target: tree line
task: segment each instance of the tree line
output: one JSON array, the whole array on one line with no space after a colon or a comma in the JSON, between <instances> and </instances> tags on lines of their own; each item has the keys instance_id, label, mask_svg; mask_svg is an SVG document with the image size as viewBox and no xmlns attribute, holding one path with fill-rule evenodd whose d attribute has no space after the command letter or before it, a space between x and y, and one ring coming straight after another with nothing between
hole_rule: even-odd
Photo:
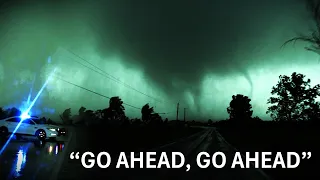
<instances>
[{"instance_id":1,"label":"tree line","mask_svg":"<svg viewBox=\"0 0 320 180\"><path fill-rule=\"evenodd\" d=\"M290 76L284 75L280 75L278 83L272 87L271 93L272 97L270 97L266 102L271 105L268 108L266 113L275 121L314 121L320 119L320 104L317 100L320 94L320 85L311 86L311 79L306 79L305 75L295 72ZM245 121L256 120L262 120L258 117L252 117L253 112L251 103L251 99L247 96L240 94L232 95L232 99L227 110L229 116L229 120Z\"/></svg>"},{"instance_id":2,"label":"tree line","mask_svg":"<svg viewBox=\"0 0 320 180\"><path fill-rule=\"evenodd\" d=\"M294 72L289 76L280 74L278 83L272 87L271 94L272 96L266 102L271 105L268 108L266 113L275 121L312 121L320 119L320 105L317 99L320 94L320 85L310 86L311 80L307 79L305 75ZM72 116L71 108L67 108L60 116L63 124L116 124L140 124L157 125L168 122L168 119L163 120L159 114L154 112L154 108L147 104L144 105L141 109L141 119L129 119L125 114L125 108L122 99L117 96L109 99L109 107L95 111L86 109L85 107L80 107L77 115ZM227 109L230 121L237 121L241 122L250 121L261 121L260 117L252 117L253 113L251 102L251 99L247 96L240 94L232 95L232 98ZM13 116L16 116L22 113L18 109L13 107L5 110L0 107L0 119ZM44 117L37 120L40 123L45 123L54 124L55 122ZM212 125L212 119L207 122Z\"/></svg>"},{"instance_id":3,"label":"tree line","mask_svg":"<svg viewBox=\"0 0 320 180\"><path fill-rule=\"evenodd\" d=\"M117 96L110 98L109 103L109 107L103 109L95 110L97 111L90 110L82 106L78 111L78 115L72 115L71 108L65 109L62 114L59 115L61 120L62 120L63 124L69 125L74 124L88 124L86 125L95 124L138 124L144 124L153 125L167 123L168 119L163 120L163 119L159 114L154 112L154 108L149 105L148 103L144 105L141 109L141 119L136 118L134 119L129 119L125 114L125 107L123 106L123 102L121 98ZM14 107L6 109L0 108L0 120L8 117L19 116L22 112L18 109ZM47 119L44 117L36 119L37 123L42 123L55 124L57 123L49 119Z\"/></svg>"}]
</instances>

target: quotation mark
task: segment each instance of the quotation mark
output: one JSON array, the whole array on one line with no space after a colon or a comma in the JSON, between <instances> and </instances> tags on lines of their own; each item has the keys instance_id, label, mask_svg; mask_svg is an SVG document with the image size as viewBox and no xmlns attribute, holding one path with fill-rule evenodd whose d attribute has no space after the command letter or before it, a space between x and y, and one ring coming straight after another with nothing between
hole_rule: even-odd
<instances>
[{"instance_id":1,"label":"quotation mark","mask_svg":"<svg viewBox=\"0 0 320 180\"><path fill-rule=\"evenodd\" d=\"M69 157L71 158L69 159L80 159L79 154L79 152L74 153L76 152L71 152ZM74 154L75 154L75 155L74 156Z\"/></svg>"},{"instance_id":2,"label":"quotation mark","mask_svg":"<svg viewBox=\"0 0 320 180\"><path fill-rule=\"evenodd\" d=\"M312 152L302 152L302 159L306 159L304 158L310 159L312 154L310 153Z\"/></svg>"}]
</instances>

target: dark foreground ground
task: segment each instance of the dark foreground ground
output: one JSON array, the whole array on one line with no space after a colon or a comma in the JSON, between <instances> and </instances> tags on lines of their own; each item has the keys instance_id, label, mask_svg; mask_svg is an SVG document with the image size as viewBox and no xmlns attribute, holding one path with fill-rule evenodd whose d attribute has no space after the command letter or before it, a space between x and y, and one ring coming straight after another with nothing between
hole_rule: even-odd
<instances>
[{"instance_id":1,"label":"dark foreground ground","mask_svg":"<svg viewBox=\"0 0 320 180\"><path fill-rule=\"evenodd\" d=\"M14 179L16 180L47 179L51 176L58 164L59 158L63 152L66 142L46 142L46 143L34 140L35 139L16 140L12 139L6 148L0 156L0 180L9 180ZM6 140L7 139L1 139L0 144L0 148L2 148Z\"/></svg>"},{"instance_id":2,"label":"dark foreground ground","mask_svg":"<svg viewBox=\"0 0 320 180\"><path fill-rule=\"evenodd\" d=\"M123 178L130 179L175 179L178 177L185 180L187 179L248 180L266 180L268 179L256 170L248 169L232 169L228 168L218 169L213 168L199 169L195 164L196 155L200 152L205 151L210 154L217 151L222 151L228 154L227 163L230 166L233 155L222 140L220 133L228 141L242 152L249 151L284 151L312 151L312 158L308 160L302 160L298 169L264 169L265 172L274 179L287 179L291 178L308 179L317 179L317 164L315 163L318 159L318 126L296 126L280 125L276 126L267 124L252 125L224 125L218 125L217 128L207 127L176 127L172 126L152 128L153 127L107 127L103 126L97 127L72 127L66 142L63 144L49 142L41 146L37 143L27 141L23 142L15 141L11 142L5 152L0 157L0 179L44 179L53 180L82 179L119 179ZM137 151L175 152L176 151L181 152L185 155L187 163L191 164L191 171L185 172L186 167L177 170L159 169L114 169L120 151L124 152ZM91 151L95 153L102 151L106 151L110 153L112 158L112 162L110 167L106 169L101 169L96 166L91 169L86 169L81 166L80 160L71 160L69 156L71 152L79 152L80 156L84 151Z\"/></svg>"},{"instance_id":3,"label":"dark foreground ground","mask_svg":"<svg viewBox=\"0 0 320 180\"><path fill-rule=\"evenodd\" d=\"M100 178L103 174L110 178L110 172L112 172L112 177L117 178L128 173L127 169L121 173L118 171L113 171L109 168L107 172L105 169L86 169L82 167L79 160L71 160L69 156L71 152L80 152L80 154L86 151L97 153L101 151L106 151L110 153L112 157L118 157L118 152L123 151L141 151L154 148L159 149L159 146L166 144L171 144L179 139L192 135L200 131L200 128L174 127L148 128L140 127L109 127L102 126L98 127L69 127L70 133L65 139L59 142L41 142L31 138L20 140L11 140L5 150L0 156L0 179L9 180L13 179L40 180L45 179L49 180L64 179L85 179L93 177ZM7 139L1 139L0 148L3 147ZM192 142L197 140L197 136L186 140ZM174 145L176 148L182 145ZM189 149L186 145L184 149Z\"/></svg>"},{"instance_id":4,"label":"dark foreground ground","mask_svg":"<svg viewBox=\"0 0 320 180\"><path fill-rule=\"evenodd\" d=\"M208 149L213 149L216 135L213 128L177 128L167 127L166 129L152 128L148 129L130 130L127 129L122 135L128 135L128 137L122 136L126 138L121 141L110 143L106 140L101 142L101 146L95 143L98 141L85 142L89 147L86 149L92 149L89 151L105 151L112 152L111 156L113 160L110 167L106 169L101 169L97 167L90 169L85 169L81 166L79 161L73 160L67 160L59 175L59 180L66 179L122 179L149 179L175 179L178 177L185 180L188 179L217 179L218 174L211 168L201 170L195 165L196 154L202 151L208 151ZM172 162L170 154L172 152L182 152L186 158L186 163L190 164L192 168L189 172L186 172L186 168L184 167L180 169L167 169L163 167L162 169L147 169L143 168L127 169L124 168L116 169L115 166L118 156L117 152L120 151L148 151L157 152L158 159L161 152L167 152L169 161ZM82 153L84 148L83 144L77 143L78 150L68 150ZM92 128L96 130L90 134L92 134L91 138L98 135L96 128ZM126 145L122 145L125 143L129 143ZM136 166L140 166L137 162ZM223 176L220 172L219 175ZM169 144L162 146L167 143ZM78 134L84 134L84 130L83 133Z\"/></svg>"},{"instance_id":5,"label":"dark foreground ground","mask_svg":"<svg viewBox=\"0 0 320 180\"><path fill-rule=\"evenodd\" d=\"M218 132L212 127L203 127L199 128L181 129L180 130L173 128L171 134L169 128L167 132L159 129L151 129L144 131L140 129L140 133L136 131L134 132L127 130L127 132L132 137L126 137L126 141L122 141L110 143L107 140L101 141L102 145L98 147L97 141L85 141L85 132L91 132L89 131L84 131L76 133L77 143L68 147L67 154L74 152L80 152L80 155L89 148L92 151L106 151L111 152L112 161L110 166L106 169L101 169L96 166L90 169L86 169L82 167L79 160L65 159L63 167L61 169L57 180L78 179L116 179L114 180L122 179L143 180L156 179L160 180L167 179L174 179L179 178L185 180L193 180L197 179L206 180L269 180L269 178L255 169L230 169L232 158L226 144L222 141ZM168 169L164 167L160 169L139 169L141 168L127 169L123 168L117 169L115 168L118 158L117 151L138 151L141 147L132 145L134 144L138 144L137 134L145 135L143 139L140 143L154 141L158 138L161 139L161 134L165 137L164 133L168 133L168 137L173 135L181 131L180 133L188 136L174 141L164 146L157 146L157 148L145 149L145 151L149 151L156 152L158 159L161 152L167 152L169 161L172 162L170 154L172 152L180 152L184 154L185 158L185 165L190 163L190 171L186 172L186 168L185 166L179 169ZM227 167L220 169L213 168L212 165L205 169L200 169L196 164L196 157L199 152L207 152L211 155L216 151L221 151L225 153L227 157ZM95 137L99 134L96 129L88 137ZM126 145L120 145L128 141L134 141ZM221 164L221 159L218 158L217 163ZM127 156L129 163L131 158ZM146 143L151 147L154 145ZM136 168L140 164L135 164ZM89 146L86 149L85 144ZM147 132L150 134L143 134Z\"/></svg>"},{"instance_id":6,"label":"dark foreground ground","mask_svg":"<svg viewBox=\"0 0 320 180\"><path fill-rule=\"evenodd\" d=\"M268 175L277 180L290 179L318 179L319 175L319 172L317 163L319 159L320 146L319 145L319 126L315 124L297 124L265 122L260 123L250 124L239 124L221 123L216 126L221 135L232 145L241 152L254 152L256 151L261 152L265 151L278 152L286 152L290 151L297 152L312 152L312 155L310 159L301 160L300 165L295 169L263 169Z\"/></svg>"},{"instance_id":7,"label":"dark foreground ground","mask_svg":"<svg viewBox=\"0 0 320 180\"><path fill-rule=\"evenodd\" d=\"M166 127L129 127L125 128L123 127L115 128L117 127L109 128L99 127L85 128L77 127L75 135L76 141L68 148L68 152L80 152L80 154L86 151L90 151L96 153L103 151L106 151L111 154L112 160L110 168L102 169L95 167L91 169L84 169L81 165L79 160L64 159L64 165L61 169L58 179L86 179L90 178L101 179L117 179L121 178L137 179L162 179L168 176L162 176L162 178L158 175L156 173L164 175L158 170L152 171L145 169L140 170L134 169L135 170L125 169L115 169L115 165L120 152L158 151L156 152L168 151L166 152L178 151L187 153L188 149L195 149L201 142L201 138L206 138L206 135L201 136L205 130L207 133L210 129L206 130L202 128L186 127L176 127L168 126ZM184 167L182 171L185 171ZM130 158L128 153L128 158Z\"/></svg>"},{"instance_id":8,"label":"dark foreground ground","mask_svg":"<svg viewBox=\"0 0 320 180\"><path fill-rule=\"evenodd\" d=\"M202 130L201 128L183 127L184 126L176 127L172 126L150 127L138 127L133 126L125 127L114 127L96 126L94 127L77 127L77 142L76 146L79 148L83 148L87 151L96 152L107 151L111 153L123 152L138 151L146 150L158 147L162 145L174 142L180 138L189 136Z\"/></svg>"}]
</instances>

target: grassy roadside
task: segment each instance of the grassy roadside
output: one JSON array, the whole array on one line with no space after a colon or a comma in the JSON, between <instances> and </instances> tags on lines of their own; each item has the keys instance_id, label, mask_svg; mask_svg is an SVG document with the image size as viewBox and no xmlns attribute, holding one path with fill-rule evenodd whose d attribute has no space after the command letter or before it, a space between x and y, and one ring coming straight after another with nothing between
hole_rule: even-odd
<instances>
[{"instance_id":1,"label":"grassy roadside","mask_svg":"<svg viewBox=\"0 0 320 180\"><path fill-rule=\"evenodd\" d=\"M260 123L236 125L226 124L217 126L217 128L220 133L229 143L242 152L292 152L306 152L311 151L312 155L311 159L305 160L301 160L300 165L295 169L282 169L278 168L274 169L263 169L268 175L277 180L293 178L306 179L315 178L317 174L316 165L316 160L318 159L319 145L319 126L308 124L298 124L263 122Z\"/></svg>"}]
</instances>

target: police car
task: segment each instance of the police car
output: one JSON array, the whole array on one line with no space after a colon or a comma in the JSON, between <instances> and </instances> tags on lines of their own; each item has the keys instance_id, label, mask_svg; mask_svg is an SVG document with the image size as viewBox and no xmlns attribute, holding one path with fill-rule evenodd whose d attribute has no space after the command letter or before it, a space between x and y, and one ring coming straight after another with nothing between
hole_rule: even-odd
<instances>
[{"instance_id":1,"label":"police car","mask_svg":"<svg viewBox=\"0 0 320 180\"><path fill-rule=\"evenodd\" d=\"M35 122L38 118L31 117L23 120L18 116L14 116L16 117L11 117L0 120L0 135L5 136L12 133L20 135L36 136L39 140L54 139L60 136L65 136L66 134L65 128L59 126L46 124L38 124Z\"/></svg>"}]
</instances>

